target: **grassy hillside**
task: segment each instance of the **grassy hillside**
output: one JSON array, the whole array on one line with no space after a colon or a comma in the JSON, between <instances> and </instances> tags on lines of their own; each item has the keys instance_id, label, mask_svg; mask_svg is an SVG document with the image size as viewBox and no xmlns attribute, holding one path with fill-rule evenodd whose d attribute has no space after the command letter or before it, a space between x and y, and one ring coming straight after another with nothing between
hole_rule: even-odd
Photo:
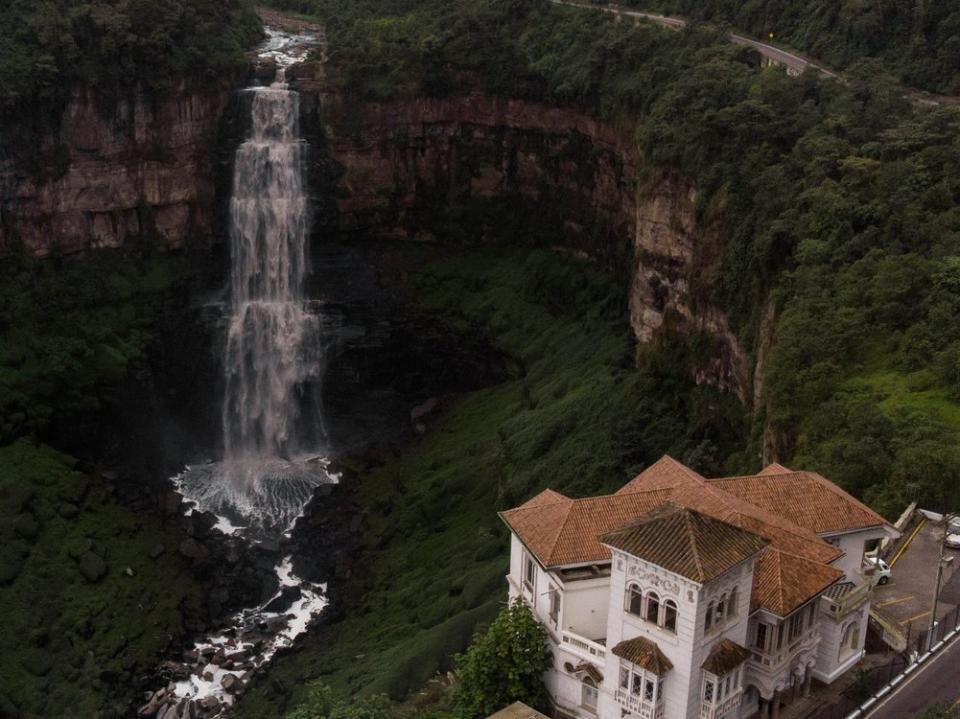
<instances>
[{"instance_id":1,"label":"grassy hillside","mask_svg":"<svg viewBox=\"0 0 960 719\"><path fill-rule=\"evenodd\" d=\"M183 559L176 554L176 535L160 526L156 518L135 514L112 501L105 483L75 470L75 460L46 447L23 440L0 449L0 717L69 717L122 716L139 677L152 671L171 637L183 634L183 611L198 613L205 600ZM154 557L157 547L163 547L163 553Z\"/></svg>"},{"instance_id":2,"label":"grassy hillside","mask_svg":"<svg viewBox=\"0 0 960 719\"><path fill-rule=\"evenodd\" d=\"M291 703L302 700L312 679L330 684L340 696L384 691L398 698L418 688L435 673L451 667L450 655L464 648L478 622L489 620L506 599L507 535L495 513L548 486L574 495L617 489L640 468L667 451L710 472L742 440L743 418L733 401L678 377L637 370L621 290L589 263L545 251L499 250L437 253L437 247L408 247L400 249L413 296L451 330L480 328L492 343L514 359L514 377L503 384L456 398L425 435L379 466L362 472L356 481L356 499L367 511L367 550L359 563L363 575L354 586L345 619L314 632L301 652L278 659L265 680L242 699L240 716L263 718L281 715L280 689L293 693Z\"/></svg>"}]
</instances>

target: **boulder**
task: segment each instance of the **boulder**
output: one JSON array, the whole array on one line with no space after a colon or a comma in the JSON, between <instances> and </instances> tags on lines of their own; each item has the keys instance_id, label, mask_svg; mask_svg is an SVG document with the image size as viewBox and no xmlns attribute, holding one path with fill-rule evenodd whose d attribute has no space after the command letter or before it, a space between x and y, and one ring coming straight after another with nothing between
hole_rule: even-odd
<instances>
[{"instance_id":1,"label":"boulder","mask_svg":"<svg viewBox=\"0 0 960 719\"><path fill-rule=\"evenodd\" d=\"M181 555L189 559L196 561L202 561L208 558L210 554L209 550L201 543L192 537L183 540L178 546L178 550Z\"/></svg>"},{"instance_id":2,"label":"boulder","mask_svg":"<svg viewBox=\"0 0 960 719\"><path fill-rule=\"evenodd\" d=\"M164 553L165 549L163 544L158 543L152 546L148 552L148 556L152 559L156 559Z\"/></svg>"},{"instance_id":3,"label":"boulder","mask_svg":"<svg viewBox=\"0 0 960 719\"><path fill-rule=\"evenodd\" d=\"M211 713L220 707L220 702L218 698L214 696L208 696L201 699L197 702L200 708L207 713Z\"/></svg>"},{"instance_id":4,"label":"boulder","mask_svg":"<svg viewBox=\"0 0 960 719\"><path fill-rule=\"evenodd\" d=\"M233 694L240 690L240 679L234 674L226 673L221 680L221 685L225 692Z\"/></svg>"},{"instance_id":5,"label":"boulder","mask_svg":"<svg viewBox=\"0 0 960 719\"><path fill-rule=\"evenodd\" d=\"M107 565L101 557L91 551L87 551L82 554L79 559L79 569L81 573L87 581L93 583L98 581L106 575L107 571Z\"/></svg>"}]
</instances>

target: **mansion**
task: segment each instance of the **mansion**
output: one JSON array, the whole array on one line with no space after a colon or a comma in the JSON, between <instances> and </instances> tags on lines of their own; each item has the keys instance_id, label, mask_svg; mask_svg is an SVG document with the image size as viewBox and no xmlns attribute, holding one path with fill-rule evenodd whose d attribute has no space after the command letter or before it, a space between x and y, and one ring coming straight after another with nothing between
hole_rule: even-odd
<instances>
[{"instance_id":1,"label":"mansion","mask_svg":"<svg viewBox=\"0 0 960 719\"><path fill-rule=\"evenodd\" d=\"M830 684L862 658L873 581L862 560L867 545L898 534L882 517L818 474L771 465L757 475L709 480L670 457L664 457L612 495L573 499L549 489L501 515L512 532L508 595L525 599L547 631L554 662L544 678L556 718L596 719L737 719L756 716L777 719L783 704L809 692L812 678Z\"/></svg>"}]
</instances>

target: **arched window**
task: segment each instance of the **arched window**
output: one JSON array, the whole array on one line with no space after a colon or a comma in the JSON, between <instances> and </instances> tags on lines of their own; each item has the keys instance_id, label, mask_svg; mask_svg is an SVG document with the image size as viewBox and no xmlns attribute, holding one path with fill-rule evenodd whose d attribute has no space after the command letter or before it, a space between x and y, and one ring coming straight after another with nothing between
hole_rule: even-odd
<instances>
[{"instance_id":1,"label":"arched window","mask_svg":"<svg viewBox=\"0 0 960 719\"><path fill-rule=\"evenodd\" d=\"M726 594L717 600L714 616L714 620L717 625L721 624L725 618L725 610L727 599Z\"/></svg>"},{"instance_id":2,"label":"arched window","mask_svg":"<svg viewBox=\"0 0 960 719\"><path fill-rule=\"evenodd\" d=\"M705 631L709 631L713 625L714 613L714 604L712 601L708 606L706 612Z\"/></svg>"},{"instance_id":3,"label":"arched window","mask_svg":"<svg viewBox=\"0 0 960 719\"><path fill-rule=\"evenodd\" d=\"M628 612L637 616L643 616L642 609L643 596L642 591L637 585L630 585L628 589L627 600L627 610Z\"/></svg>"},{"instance_id":4,"label":"arched window","mask_svg":"<svg viewBox=\"0 0 960 719\"><path fill-rule=\"evenodd\" d=\"M857 622L854 626L851 639L851 643L850 645L851 649L856 650L860 648L860 628Z\"/></svg>"},{"instance_id":5,"label":"arched window","mask_svg":"<svg viewBox=\"0 0 960 719\"><path fill-rule=\"evenodd\" d=\"M677 605L673 600L667 599L664 603L664 629L672 633L676 633L677 629L677 616L678 610Z\"/></svg>"},{"instance_id":6,"label":"arched window","mask_svg":"<svg viewBox=\"0 0 960 719\"><path fill-rule=\"evenodd\" d=\"M735 616L737 612L738 596L738 590L735 586L730 593L727 605L727 615L730 619Z\"/></svg>"},{"instance_id":7,"label":"arched window","mask_svg":"<svg viewBox=\"0 0 960 719\"><path fill-rule=\"evenodd\" d=\"M646 603L645 619L649 622L658 623L659 619L659 613L660 601L659 597L656 593L651 591L647 594Z\"/></svg>"},{"instance_id":8,"label":"arched window","mask_svg":"<svg viewBox=\"0 0 960 719\"><path fill-rule=\"evenodd\" d=\"M590 676L584 676L582 683L582 704L588 708L595 709L597 705L598 695L598 691L596 683Z\"/></svg>"},{"instance_id":9,"label":"arched window","mask_svg":"<svg viewBox=\"0 0 960 719\"><path fill-rule=\"evenodd\" d=\"M842 656L849 649L854 647L854 639L859 639L857 622L855 621L846 625L842 631L839 649L839 655Z\"/></svg>"}]
</instances>

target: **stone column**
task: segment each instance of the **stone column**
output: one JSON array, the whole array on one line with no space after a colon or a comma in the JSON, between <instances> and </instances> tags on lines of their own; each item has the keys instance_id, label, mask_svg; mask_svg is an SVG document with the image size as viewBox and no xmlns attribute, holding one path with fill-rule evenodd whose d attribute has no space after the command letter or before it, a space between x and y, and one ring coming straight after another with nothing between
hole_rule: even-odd
<instances>
[{"instance_id":1,"label":"stone column","mask_svg":"<svg viewBox=\"0 0 960 719\"><path fill-rule=\"evenodd\" d=\"M808 697L810 696L812 681L812 672L809 666L806 669L805 677L803 687L803 696Z\"/></svg>"},{"instance_id":2,"label":"stone column","mask_svg":"<svg viewBox=\"0 0 960 719\"><path fill-rule=\"evenodd\" d=\"M772 710L771 719L779 719L780 711L780 690L775 690L772 700Z\"/></svg>"},{"instance_id":3,"label":"stone column","mask_svg":"<svg viewBox=\"0 0 960 719\"><path fill-rule=\"evenodd\" d=\"M766 700L761 697L759 700L760 711L759 714L761 719L769 719L770 707L770 701Z\"/></svg>"}]
</instances>

